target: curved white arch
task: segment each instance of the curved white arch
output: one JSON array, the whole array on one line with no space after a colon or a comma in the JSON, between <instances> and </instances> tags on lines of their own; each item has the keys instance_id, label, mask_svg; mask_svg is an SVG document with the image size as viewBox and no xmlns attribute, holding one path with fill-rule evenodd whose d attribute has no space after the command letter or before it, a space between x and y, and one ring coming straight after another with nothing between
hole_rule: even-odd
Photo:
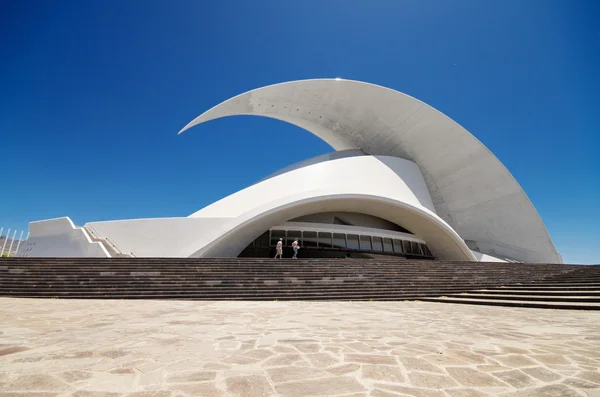
<instances>
[{"instance_id":1,"label":"curved white arch","mask_svg":"<svg viewBox=\"0 0 600 397\"><path fill-rule=\"evenodd\" d=\"M449 260L475 260L474 256L460 236L443 220L436 215L425 183L417 165L408 160L386 156L370 156L355 152L337 156L321 156L294 167L288 171L271 177L214 203L191 215L190 218L230 218L209 243L203 242L195 248L191 246L186 249L193 256L236 256L254 239L271 227L297 217L316 213L340 211L362 213L379 217L400 225L424 240L437 258Z\"/></svg>"},{"instance_id":2,"label":"curved white arch","mask_svg":"<svg viewBox=\"0 0 600 397\"><path fill-rule=\"evenodd\" d=\"M196 125L210 120L233 115L255 115L278 119L304 128L324 140L336 150L359 149L367 154L399 157L413 161L418 165L425 179L436 213L465 239L480 245L484 253L504 256L528 262L562 262L540 217L527 196L509 172L489 150L461 126L437 110L416 99L389 88L357 81L333 79L316 79L282 83L255 89L232 98L216 106L199 116L183 128L180 133Z\"/></svg>"},{"instance_id":3,"label":"curved white arch","mask_svg":"<svg viewBox=\"0 0 600 397\"><path fill-rule=\"evenodd\" d=\"M340 210L377 216L395 223L401 223L426 241L428 246L435 255L446 260L460 260L476 261L475 256L456 232L442 220L434 214L424 209L405 202L384 197L361 194L307 194L302 197L297 197L292 201L287 198L280 199L275 202L270 202L243 215L227 226L227 231L211 242L189 256L194 257L236 257L255 239L266 230L273 226L294 218L315 213L339 211Z\"/></svg>"}]
</instances>

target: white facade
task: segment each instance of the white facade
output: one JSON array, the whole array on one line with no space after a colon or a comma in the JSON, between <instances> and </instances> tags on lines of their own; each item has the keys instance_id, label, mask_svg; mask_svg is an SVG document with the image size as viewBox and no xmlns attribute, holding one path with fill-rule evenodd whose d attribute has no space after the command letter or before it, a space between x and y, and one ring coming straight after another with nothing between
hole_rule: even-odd
<instances>
[{"instance_id":1,"label":"white facade","mask_svg":"<svg viewBox=\"0 0 600 397\"><path fill-rule=\"evenodd\" d=\"M264 231L298 217L325 212L351 212L379 217L411 231L416 239L424 241L437 258L448 260L489 260L499 258L529 262L561 262L549 236L533 205L508 171L477 139L443 114L415 99L387 88L359 82L342 80L308 80L280 84L251 91L226 101L201 115L182 130L212 119L239 114L261 115L286 121L304 128L325 140L338 151L292 165L247 188L214 203L184 218L145 219L87 223L85 227L96 241L88 241L82 235L80 247L89 244L110 245L114 251L124 255L151 257L219 257L236 256ZM72 234L64 222L52 228L55 241ZM43 249L22 252L28 256L49 256ZM93 255L79 248L76 256L103 256L95 250ZM30 242L40 238L32 226Z\"/></svg>"}]
</instances>

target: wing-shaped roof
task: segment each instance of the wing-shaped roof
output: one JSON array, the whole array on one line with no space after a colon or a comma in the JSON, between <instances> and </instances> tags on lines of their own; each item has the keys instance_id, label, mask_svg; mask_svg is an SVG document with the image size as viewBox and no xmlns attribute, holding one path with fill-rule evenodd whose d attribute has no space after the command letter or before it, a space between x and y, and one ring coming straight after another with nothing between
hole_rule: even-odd
<instances>
[{"instance_id":1,"label":"wing-shaped roof","mask_svg":"<svg viewBox=\"0 0 600 397\"><path fill-rule=\"evenodd\" d=\"M483 252L529 262L562 262L540 217L525 193L507 169L482 143L456 122L430 106L410 96L385 87L357 81L337 79L315 79L288 82L255 89L227 100L203 113L182 129L180 133L194 126L210 120L233 115L253 115L274 118L299 126L321 138L336 150L359 149L367 154L395 156L413 161L420 167L431 195L437 214L456 230L469 244L480 248Z\"/></svg>"}]
</instances>

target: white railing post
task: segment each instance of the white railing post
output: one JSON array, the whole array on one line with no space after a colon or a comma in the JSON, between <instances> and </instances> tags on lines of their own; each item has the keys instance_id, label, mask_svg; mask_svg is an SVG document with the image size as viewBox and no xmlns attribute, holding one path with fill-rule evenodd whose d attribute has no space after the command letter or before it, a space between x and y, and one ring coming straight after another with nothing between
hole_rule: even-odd
<instances>
[{"instance_id":1,"label":"white railing post","mask_svg":"<svg viewBox=\"0 0 600 397\"><path fill-rule=\"evenodd\" d=\"M8 236L10 233L11 229L9 228L7 232L6 237L4 241L2 249L0 253L0 257L2 257L4 254L4 252L6 245L8 237Z\"/></svg>"},{"instance_id":2,"label":"white railing post","mask_svg":"<svg viewBox=\"0 0 600 397\"><path fill-rule=\"evenodd\" d=\"M9 249L7 253L7 256L9 256L11 255L12 249L17 232L17 231L15 228L13 235L13 237L10 244Z\"/></svg>"},{"instance_id":3,"label":"white railing post","mask_svg":"<svg viewBox=\"0 0 600 397\"><path fill-rule=\"evenodd\" d=\"M0 230L0 238L1 238L4 227L1 227Z\"/></svg>"},{"instance_id":4,"label":"white railing post","mask_svg":"<svg viewBox=\"0 0 600 397\"><path fill-rule=\"evenodd\" d=\"M21 231L21 232L18 243L16 248L15 253L14 255L16 256L19 250L20 244L21 244L24 231Z\"/></svg>"}]
</instances>

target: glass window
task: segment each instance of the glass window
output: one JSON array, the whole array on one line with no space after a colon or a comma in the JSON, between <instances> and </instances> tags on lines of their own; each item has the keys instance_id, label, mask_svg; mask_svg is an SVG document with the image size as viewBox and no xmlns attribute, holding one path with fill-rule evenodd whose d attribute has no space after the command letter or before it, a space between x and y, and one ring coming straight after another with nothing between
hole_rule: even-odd
<instances>
[{"instance_id":1,"label":"glass window","mask_svg":"<svg viewBox=\"0 0 600 397\"><path fill-rule=\"evenodd\" d=\"M261 247L269 247L270 232L268 231L266 231L261 237Z\"/></svg>"},{"instance_id":2,"label":"glass window","mask_svg":"<svg viewBox=\"0 0 600 397\"><path fill-rule=\"evenodd\" d=\"M317 232L305 231L303 233L303 247L317 247Z\"/></svg>"},{"instance_id":3,"label":"glass window","mask_svg":"<svg viewBox=\"0 0 600 397\"><path fill-rule=\"evenodd\" d=\"M349 249L353 249L358 250L359 248L359 240L358 235L350 234L349 233L346 237L347 241L347 248Z\"/></svg>"},{"instance_id":4,"label":"glass window","mask_svg":"<svg viewBox=\"0 0 600 397\"><path fill-rule=\"evenodd\" d=\"M371 236L365 236L361 235L360 238L360 249L369 251L372 250L371 241Z\"/></svg>"},{"instance_id":5,"label":"glass window","mask_svg":"<svg viewBox=\"0 0 600 397\"><path fill-rule=\"evenodd\" d=\"M403 242L403 241L398 239L394 239L393 242L393 248L395 253L406 253L404 249Z\"/></svg>"},{"instance_id":6,"label":"glass window","mask_svg":"<svg viewBox=\"0 0 600 397\"><path fill-rule=\"evenodd\" d=\"M423 245L424 251L427 256L432 257L433 257L432 253L431 252L426 245Z\"/></svg>"},{"instance_id":7,"label":"glass window","mask_svg":"<svg viewBox=\"0 0 600 397\"><path fill-rule=\"evenodd\" d=\"M293 242L293 241L297 239L301 247L302 245L301 237L301 233L300 231L288 230L287 233L287 245L290 247Z\"/></svg>"},{"instance_id":8,"label":"glass window","mask_svg":"<svg viewBox=\"0 0 600 397\"><path fill-rule=\"evenodd\" d=\"M411 252L413 254L419 255L418 244L415 242L410 242Z\"/></svg>"},{"instance_id":9,"label":"glass window","mask_svg":"<svg viewBox=\"0 0 600 397\"><path fill-rule=\"evenodd\" d=\"M376 251L383 251L383 247L382 238L380 237L373 236L372 238L373 250Z\"/></svg>"},{"instance_id":10,"label":"glass window","mask_svg":"<svg viewBox=\"0 0 600 397\"><path fill-rule=\"evenodd\" d=\"M269 245L269 231L267 231L259 236L254 242L254 246L257 247L268 247Z\"/></svg>"},{"instance_id":11,"label":"glass window","mask_svg":"<svg viewBox=\"0 0 600 397\"><path fill-rule=\"evenodd\" d=\"M393 246L392 239L390 238L383 238L383 247L385 252L393 252Z\"/></svg>"},{"instance_id":12,"label":"glass window","mask_svg":"<svg viewBox=\"0 0 600 397\"><path fill-rule=\"evenodd\" d=\"M280 238L284 239L283 240L284 246L285 244L285 231L283 230L271 230L271 234L270 245L275 247Z\"/></svg>"},{"instance_id":13,"label":"glass window","mask_svg":"<svg viewBox=\"0 0 600 397\"><path fill-rule=\"evenodd\" d=\"M419 243L418 246L419 250L419 254L423 256L425 255L424 248L423 250L423 245Z\"/></svg>"},{"instance_id":14,"label":"glass window","mask_svg":"<svg viewBox=\"0 0 600 397\"><path fill-rule=\"evenodd\" d=\"M330 248L332 247L332 234L328 232L320 232L318 233L319 239L319 247Z\"/></svg>"},{"instance_id":15,"label":"glass window","mask_svg":"<svg viewBox=\"0 0 600 397\"><path fill-rule=\"evenodd\" d=\"M345 234L335 233L333 235L333 244L334 248L346 248Z\"/></svg>"}]
</instances>

